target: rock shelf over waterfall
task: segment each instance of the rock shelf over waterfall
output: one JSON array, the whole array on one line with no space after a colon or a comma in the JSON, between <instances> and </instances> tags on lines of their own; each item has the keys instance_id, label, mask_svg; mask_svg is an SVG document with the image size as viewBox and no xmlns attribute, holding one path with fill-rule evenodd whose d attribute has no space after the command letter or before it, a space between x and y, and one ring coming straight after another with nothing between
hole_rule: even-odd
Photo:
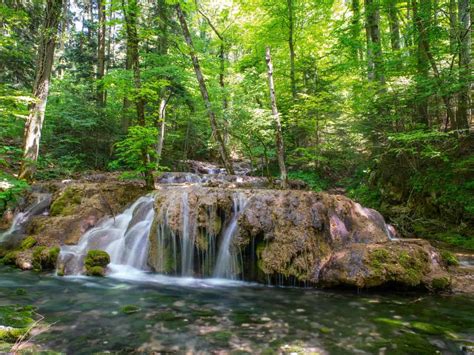
<instances>
[{"instance_id":1,"label":"rock shelf over waterfall","mask_svg":"<svg viewBox=\"0 0 474 355\"><path fill-rule=\"evenodd\" d=\"M344 286L361 288L378 287L393 285L434 289L449 287L450 278L437 251L425 241L394 238L394 231L377 211L366 208L344 196L300 190L267 189L259 179L240 185L241 180L231 177L180 173L165 175L157 181L155 192L140 194L140 187L135 183L119 183L108 180L57 183L42 188L53 192L49 215L32 216L25 228L25 233L37 239L40 245L61 247L58 265L59 274L76 275L85 273L84 260L88 250L105 250L110 256L109 274L117 268L127 268L166 275L202 278L222 278L280 285L329 287ZM25 269L31 267L32 251L24 250L17 254L17 264Z\"/></svg>"}]
</instances>

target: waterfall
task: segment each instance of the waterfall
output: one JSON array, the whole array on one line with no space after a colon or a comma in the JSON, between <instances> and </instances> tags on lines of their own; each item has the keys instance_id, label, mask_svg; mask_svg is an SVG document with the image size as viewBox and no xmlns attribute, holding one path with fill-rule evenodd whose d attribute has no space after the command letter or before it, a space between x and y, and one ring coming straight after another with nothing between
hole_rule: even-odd
<instances>
[{"instance_id":1,"label":"waterfall","mask_svg":"<svg viewBox=\"0 0 474 355\"><path fill-rule=\"evenodd\" d=\"M182 195L181 207L182 211L181 211L183 218L182 224L181 247L181 272L182 276L192 276L193 272L194 250L194 230L192 225L190 225L189 197L189 195L185 190Z\"/></svg>"},{"instance_id":2,"label":"waterfall","mask_svg":"<svg viewBox=\"0 0 474 355\"><path fill-rule=\"evenodd\" d=\"M106 251L110 256L112 264L116 265L129 266L140 269L147 269L148 244L149 242L148 238L150 229L154 216L154 212L153 208L154 198L151 194L138 199L134 204L119 215L112 217L106 219L97 226L91 229L84 234L77 245L69 246L63 246L60 254L59 265L63 265L66 274L81 274L83 271L83 264L87 251L97 249Z\"/></svg>"},{"instance_id":3,"label":"waterfall","mask_svg":"<svg viewBox=\"0 0 474 355\"><path fill-rule=\"evenodd\" d=\"M246 196L237 192L233 197L233 214L230 222L223 232L222 240L214 272L214 277L219 278L229 278L234 279L239 272L239 262L237 253L233 249L232 242L238 227L238 220L242 211L243 211L247 202Z\"/></svg>"},{"instance_id":4,"label":"waterfall","mask_svg":"<svg viewBox=\"0 0 474 355\"><path fill-rule=\"evenodd\" d=\"M106 251L110 255L111 261L110 268L112 272L132 272L131 268L146 271L150 269L159 273L174 276L190 277L194 276L236 279L242 272L242 266L239 257L239 253L233 245L233 239L237 235L239 218L247 203L247 196L243 193L237 192L232 195L232 204L231 213L219 211L215 202L207 204L200 200L196 201L192 186L172 187L152 195L141 197L122 213L104 220L84 234L77 245L62 247L58 266L67 274L79 275L84 271L84 259L89 250L97 249ZM198 223L197 205L205 208ZM156 214L154 209L155 199L157 208Z\"/></svg>"},{"instance_id":5,"label":"waterfall","mask_svg":"<svg viewBox=\"0 0 474 355\"><path fill-rule=\"evenodd\" d=\"M47 193L34 193L35 201L24 210L19 212L15 214L14 218L10 227L6 232L0 233L0 243L9 242L12 237L18 236L22 236L25 227L27 223L31 218L31 217L47 213L51 202L51 194Z\"/></svg>"}]
</instances>

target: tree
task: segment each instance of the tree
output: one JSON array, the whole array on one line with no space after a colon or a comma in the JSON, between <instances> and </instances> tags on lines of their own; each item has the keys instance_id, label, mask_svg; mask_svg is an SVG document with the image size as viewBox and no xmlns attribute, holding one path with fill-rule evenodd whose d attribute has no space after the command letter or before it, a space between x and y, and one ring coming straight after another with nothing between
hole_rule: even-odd
<instances>
[{"instance_id":1,"label":"tree","mask_svg":"<svg viewBox=\"0 0 474 355\"><path fill-rule=\"evenodd\" d=\"M366 26L368 51L369 71L369 80L375 80L383 87L385 84L385 75L383 54L380 27L380 7L379 0L365 0Z\"/></svg>"},{"instance_id":2,"label":"tree","mask_svg":"<svg viewBox=\"0 0 474 355\"><path fill-rule=\"evenodd\" d=\"M38 48L38 54L36 64L36 78L33 87L33 96L35 100L30 106L29 110L29 114L25 125L23 147L23 157L19 175L21 179L32 180L36 167L36 162L38 158L41 135L48 96L52 69L57 38L58 28L61 18L62 0L47 0L46 5L41 39Z\"/></svg>"},{"instance_id":3,"label":"tree","mask_svg":"<svg viewBox=\"0 0 474 355\"><path fill-rule=\"evenodd\" d=\"M97 80L99 81L97 89L97 101L100 106L103 106L105 103L105 93L103 89L103 84L101 81L105 74L105 59L106 37L106 13L105 0L97 0L99 24L98 22L98 41L97 64Z\"/></svg>"},{"instance_id":4,"label":"tree","mask_svg":"<svg viewBox=\"0 0 474 355\"><path fill-rule=\"evenodd\" d=\"M470 78L472 74L471 69L471 25L471 0L458 0L459 32L459 79L461 88L458 95L458 104L456 118L456 129L461 130L465 130L469 128L470 111L470 107L469 103L470 99L470 88L472 80Z\"/></svg>"},{"instance_id":5,"label":"tree","mask_svg":"<svg viewBox=\"0 0 474 355\"><path fill-rule=\"evenodd\" d=\"M226 170L230 174L234 174L233 166L230 159L221 133L219 129L215 113L212 107L206 85L198 59L194 49L194 45L183 12L179 3L175 5L176 11L189 52L193 65L195 73L199 86L202 98L206 107L210 122L214 138L217 142L222 161Z\"/></svg>"},{"instance_id":6,"label":"tree","mask_svg":"<svg viewBox=\"0 0 474 355\"><path fill-rule=\"evenodd\" d=\"M275 122L275 135L277 151L280 174L282 182L282 187L287 189L288 183L288 176L285 163L285 157L283 138L280 117L277 107L275 91L274 83L273 78L273 64L272 64L270 47L266 47L266 59L268 74L268 80L271 103L273 117Z\"/></svg>"},{"instance_id":7,"label":"tree","mask_svg":"<svg viewBox=\"0 0 474 355\"><path fill-rule=\"evenodd\" d=\"M139 40L137 28L138 13L139 9L137 4L137 0L129 0L126 4L126 0L122 0L122 4L124 15L127 38L127 50L129 51L131 67L132 67L135 90L135 102L137 114L138 125L146 128L145 113L145 101L141 92L142 85L141 84L140 62L139 51ZM145 148L142 151L142 157L144 169L144 175L147 188L151 190L154 186L154 180L149 156Z\"/></svg>"}]
</instances>

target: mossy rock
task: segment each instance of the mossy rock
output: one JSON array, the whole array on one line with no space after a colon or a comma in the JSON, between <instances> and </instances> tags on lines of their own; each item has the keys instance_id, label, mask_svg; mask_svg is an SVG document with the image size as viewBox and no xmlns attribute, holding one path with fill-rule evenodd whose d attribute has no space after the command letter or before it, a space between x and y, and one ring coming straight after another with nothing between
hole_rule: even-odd
<instances>
[{"instance_id":1,"label":"mossy rock","mask_svg":"<svg viewBox=\"0 0 474 355\"><path fill-rule=\"evenodd\" d=\"M87 275L92 276L105 276L106 268L110 261L110 257L108 253L104 251L100 250L90 250L87 254L84 263Z\"/></svg>"},{"instance_id":2,"label":"mossy rock","mask_svg":"<svg viewBox=\"0 0 474 355\"><path fill-rule=\"evenodd\" d=\"M106 274L106 270L104 267L98 266L88 266L90 267L86 267L86 274L87 276L104 277Z\"/></svg>"},{"instance_id":3,"label":"mossy rock","mask_svg":"<svg viewBox=\"0 0 474 355\"><path fill-rule=\"evenodd\" d=\"M449 277L445 276L441 276L443 277L437 277L432 279L431 284L432 289L435 291L441 291L449 289L451 285L451 281Z\"/></svg>"},{"instance_id":4,"label":"mossy rock","mask_svg":"<svg viewBox=\"0 0 474 355\"><path fill-rule=\"evenodd\" d=\"M369 270L370 274L365 286L377 286L386 282L394 282L406 285L412 287L422 284L424 275L429 271L430 260L426 252L421 249L410 249L386 248L379 247L379 248L371 250L366 264Z\"/></svg>"},{"instance_id":5,"label":"mossy rock","mask_svg":"<svg viewBox=\"0 0 474 355\"><path fill-rule=\"evenodd\" d=\"M14 305L10 305L6 306L0 306L0 342L4 342L13 343L28 332L28 330L34 322L34 308L30 306L25 307Z\"/></svg>"},{"instance_id":6,"label":"mossy rock","mask_svg":"<svg viewBox=\"0 0 474 355\"><path fill-rule=\"evenodd\" d=\"M459 261L457 257L452 253L446 250L442 250L440 254L443 262L446 266L457 266L459 265Z\"/></svg>"},{"instance_id":7,"label":"mossy rock","mask_svg":"<svg viewBox=\"0 0 474 355\"><path fill-rule=\"evenodd\" d=\"M82 198L82 191L76 188L72 187L67 187L61 194L51 205L50 212L50 216L67 216L73 214L77 206L81 204Z\"/></svg>"},{"instance_id":8,"label":"mossy rock","mask_svg":"<svg viewBox=\"0 0 474 355\"><path fill-rule=\"evenodd\" d=\"M32 248L37 244L37 240L33 237L31 236L29 236L23 240L20 247L22 251L23 250L27 250Z\"/></svg>"},{"instance_id":9,"label":"mossy rock","mask_svg":"<svg viewBox=\"0 0 474 355\"><path fill-rule=\"evenodd\" d=\"M16 265L17 255L18 257L18 251L11 251L7 253L6 253L2 259L1 262L5 265Z\"/></svg>"},{"instance_id":10,"label":"mossy rock","mask_svg":"<svg viewBox=\"0 0 474 355\"><path fill-rule=\"evenodd\" d=\"M52 270L56 269L57 262L59 255L60 251L60 247L55 247L49 248L42 246L38 246L33 250L32 259L33 269L37 271Z\"/></svg>"},{"instance_id":11,"label":"mossy rock","mask_svg":"<svg viewBox=\"0 0 474 355\"><path fill-rule=\"evenodd\" d=\"M132 305L126 305L121 308L121 312L127 314L131 314L139 312L141 310L138 306Z\"/></svg>"}]
</instances>

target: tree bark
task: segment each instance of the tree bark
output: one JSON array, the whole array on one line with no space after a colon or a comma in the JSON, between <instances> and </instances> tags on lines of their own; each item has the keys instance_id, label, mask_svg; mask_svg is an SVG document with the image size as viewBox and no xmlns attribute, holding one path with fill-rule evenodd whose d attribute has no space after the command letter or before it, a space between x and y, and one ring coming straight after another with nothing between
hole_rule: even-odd
<instances>
[{"instance_id":1,"label":"tree bark","mask_svg":"<svg viewBox=\"0 0 474 355\"><path fill-rule=\"evenodd\" d=\"M156 164L158 168L160 163L164 143L166 124L166 109L169 98L167 98L163 97L160 102L159 110L159 114L158 127L159 133L156 150Z\"/></svg>"},{"instance_id":2,"label":"tree bark","mask_svg":"<svg viewBox=\"0 0 474 355\"><path fill-rule=\"evenodd\" d=\"M362 51L363 46L360 41L361 30L360 19L361 15L360 14L360 4L359 0L352 0L351 3L352 16L351 23L351 39L353 43L351 47L352 47L352 52L354 60L358 61L360 64L363 60L363 49Z\"/></svg>"},{"instance_id":3,"label":"tree bark","mask_svg":"<svg viewBox=\"0 0 474 355\"><path fill-rule=\"evenodd\" d=\"M220 155L225 168L228 173L232 175L234 174L232 163L230 159L222 136L219 130L215 113L212 107L207 89L200 65L194 47L184 14L179 4L176 4L176 11L183 33L186 42L189 50L195 73L203 100L207 110L213 135L217 142Z\"/></svg>"},{"instance_id":4,"label":"tree bark","mask_svg":"<svg viewBox=\"0 0 474 355\"><path fill-rule=\"evenodd\" d=\"M105 72L105 64L106 30L106 15L105 0L97 0L98 10L98 37L97 68L97 78L98 82L97 87L97 102L99 106L105 106L105 94L103 86L105 85L100 81L104 78Z\"/></svg>"},{"instance_id":5,"label":"tree bark","mask_svg":"<svg viewBox=\"0 0 474 355\"><path fill-rule=\"evenodd\" d=\"M140 91L141 91L141 80L139 54L139 41L137 28L138 10L137 0L128 0L128 4L123 0L122 2L127 38L127 45L128 53L130 56L130 62L133 73L135 92L135 102L137 114L137 124L143 127L146 127L145 114L145 102ZM145 149L142 152L142 162L144 166L144 176L147 189L154 189L154 182L153 173L150 164L150 159Z\"/></svg>"},{"instance_id":6,"label":"tree bark","mask_svg":"<svg viewBox=\"0 0 474 355\"><path fill-rule=\"evenodd\" d=\"M377 81L383 88L385 84L384 64L380 30L380 7L379 0L365 0L366 25L368 40L368 47L370 47L370 52L368 49L368 54L372 55L373 69L373 80ZM370 74L369 79L370 81Z\"/></svg>"},{"instance_id":7,"label":"tree bark","mask_svg":"<svg viewBox=\"0 0 474 355\"><path fill-rule=\"evenodd\" d=\"M290 77L292 97L295 101L297 94L296 84L295 71L295 61L294 38L294 11L293 0L287 0L288 14L288 19L289 33L288 42L290 54Z\"/></svg>"},{"instance_id":8,"label":"tree bark","mask_svg":"<svg viewBox=\"0 0 474 355\"><path fill-rule=\"evenodd\" d=\"M268 78L269 88L272 110L273 117L275 122L275 127L276 145L281 178L282 182L282 187L287 189L288 183L288 179L286 167L285 162L285 157L284 146L280 116L277 107L275 91L274 83L273 78L273 64L272 64L270 47L266 47L266 60L268 72Z\"/></svg>"},{"instance_id":9,"label":"tree bark","mask_svg":"<svg viewBox=\"0 0 474 355\"><path fill-rule=\"evenodd\" d=\"M398 10L397 6L398 0L388 0L387 7L388 16L389 20L390 33L391 45L393 51L397 51L401 49L400 38L400 27L398 14Z\"/></svg>"},{"instance_id":10,"label":"tree bark","mask_svg":"<svg viewBox=\"0 0 474 355\"><path fill-rule=\"evenodd\" d=\"M469 128L470 114L470 92L471 80L469 79L472 74L471 69L471 33L470 0L458 0L458 6L459 26L460 30L459 57L459 84L461 88L458 95L458 105L456 119L456 129L461 130L465 130Z\"/></svg>"},{"instance_id":11,"label":"tree bark","mask_svg":"<svg viewBox=\"0 0 474 355\"><path fill-rule=\"evenodd\" d=\"M33 88L33 96L35 100L29 107L29 114L25 126L23 148L23 158L19 174L19 178L31 181L36 169L36 162L38 158L40 140L49 90L49 86L59 25L61 17L62 4L62 0L47 0L45 13L40 43L38 49L38 55L36 65L36 76Z\"/></svg>"}]
</instances>

